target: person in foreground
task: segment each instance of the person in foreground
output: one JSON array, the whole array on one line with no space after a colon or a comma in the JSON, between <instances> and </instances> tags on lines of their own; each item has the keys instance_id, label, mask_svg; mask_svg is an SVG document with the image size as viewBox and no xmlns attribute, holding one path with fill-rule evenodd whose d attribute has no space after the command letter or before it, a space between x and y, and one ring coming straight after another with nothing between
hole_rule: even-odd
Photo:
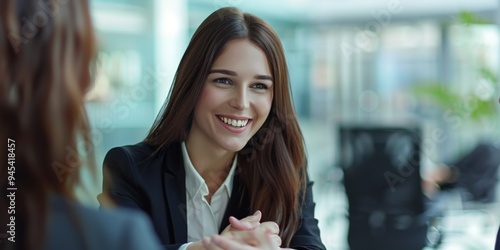
<instances>
[{"instance_id":1,"label":"person in foreground","mask_svg":"<svg viewBox=\"0 0 500 250\"><path fill-rule=\"evenodd\" d=\"M497 233L495 244L495 248L493 249L498 250L500 250L500 227ZM500 104L500 100L499 98L499 102Z\"/></svg>"},{"instance_id":2,"label":"person in foreground","mask_svg":"<svg viewBox=\"0 0 500 250\"><path fill-rule=\"evenodd\" d=\"M104 179L112 180L103 184L103 194L108 194L117 205L144 211L151 219L162 244L168 249L202 249L208 245L202 241L204 237L229 240L244 247L264 247L270 238L276 249L280 246L301 249L326 249L321 241L318 222L314 217L314 204L312 194L312 183L308 180L303 136L300 130L292 102L286 62L281 42L271 26L258 17L230 7L219 9L206 18L195 32L181 60L167 101L144 141L135 145L113 148L107 154L104 161ZM271 235L254 233L255 229L269 231Z\"/></svg>"},{"instance_id":3,"label":"person in foreground","mask_svg":"<svg viewBox=\"0 0 500 250\"><path fill-rule=\"evenodd\" d=\"M495 245L495 249L494 247L495 250L500 250L500 227L497 233Z\"/></svg>"},{"instance_id":4,"label":"person in foreground","mask_svg":"<svg viewBox=\"0 0 500 250\"><path fill-rule=\"evenodd\" d=\"M94 35L87 1L25 0L1 0L0 6L0 137L2 142L0 146L2 165L0 169L0 186L3 191L0 200L0 249L20 249L24 250L43 249L57 250L76 249L162 249L147 217L137 212L120 210L100 211L79 204L74 189L80 186L79 172L87 166L94 167L92 145L83 99L90 82L89 66L95 51Z\"/></svg>"}]
</instances>

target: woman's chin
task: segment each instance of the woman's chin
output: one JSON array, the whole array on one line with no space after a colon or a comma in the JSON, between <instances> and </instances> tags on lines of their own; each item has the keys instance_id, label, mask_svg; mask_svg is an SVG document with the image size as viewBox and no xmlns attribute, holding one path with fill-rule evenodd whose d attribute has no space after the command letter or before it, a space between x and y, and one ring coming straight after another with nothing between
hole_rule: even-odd
<instances>
[{"instance_id":1,"label":"woman's chin","mask_svg":"<svg viewBox=\"0 0 500 250\"><path fill-rule=\"evenodd\" d=\"M236 153L242 150L246 144L246 142L235 142L231 143L226 143L224 146L225 150Z\"/></svg>"}]
</instances>

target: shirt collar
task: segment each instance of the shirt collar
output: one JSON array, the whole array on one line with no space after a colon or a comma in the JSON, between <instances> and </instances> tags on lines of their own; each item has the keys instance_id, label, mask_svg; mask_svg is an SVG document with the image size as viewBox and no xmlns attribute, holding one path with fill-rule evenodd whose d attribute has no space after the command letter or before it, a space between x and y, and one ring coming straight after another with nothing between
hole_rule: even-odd
<instances>
[{"instance_id":1,"label":"shirt collar","mask_svg":"<svg viewBox=\"0 0 500 250\"><path fill-rule=\"evenodd\" d=\"M207 186L203 178L195 168L191 161L184 141L181 144L183 160L186 176L186 190L192 200L196 197L197 193L201 192L202 196L208 195L209 191ZM228 197L230 197L233 185L233 178L237 163L237 153L233 160L229 173L221 186L217 192L222 188L226 190Z\"/></svg>"}]
</instances>

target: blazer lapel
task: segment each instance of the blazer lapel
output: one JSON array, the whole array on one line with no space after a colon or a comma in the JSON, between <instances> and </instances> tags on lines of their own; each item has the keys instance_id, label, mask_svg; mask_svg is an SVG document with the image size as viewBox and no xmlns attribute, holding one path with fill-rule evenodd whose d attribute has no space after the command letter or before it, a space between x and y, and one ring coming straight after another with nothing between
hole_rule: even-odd
<instances>
[{"instance_id":1,"label":"blazer lapel","mask_svg":"<svg viewBox=\"0 0 500 250\"><path fill-rule=\"evenodd\" d=\"M174 143L167 147L165 153L163 162L164 176L164 193L167 203L168 212L169 221L168 219L169 237L171 244L183 243L187 242L187 230L186 199L185 176L185 172L183 164L182 153L180 146L180 143Z\"/></svg>"}]
</instances>

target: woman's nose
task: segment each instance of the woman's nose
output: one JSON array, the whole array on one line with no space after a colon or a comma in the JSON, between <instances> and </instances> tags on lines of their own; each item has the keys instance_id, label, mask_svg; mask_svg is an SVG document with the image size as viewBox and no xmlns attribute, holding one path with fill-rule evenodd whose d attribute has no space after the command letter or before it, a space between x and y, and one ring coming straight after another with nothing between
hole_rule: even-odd
<instances>
[{"instance_id":1,"label":"woman's nose","mask_svg":"<svg viewBox=\"0 0 500 250\"><path fill-rule=\"evenodd\" d=\"M246 89L245 88L241 88L236 91L235 91L234 95L229 104L230 104L230 106L238 110L244 110L249 108L249 97Z\"/></svg>"}]
</instances>

